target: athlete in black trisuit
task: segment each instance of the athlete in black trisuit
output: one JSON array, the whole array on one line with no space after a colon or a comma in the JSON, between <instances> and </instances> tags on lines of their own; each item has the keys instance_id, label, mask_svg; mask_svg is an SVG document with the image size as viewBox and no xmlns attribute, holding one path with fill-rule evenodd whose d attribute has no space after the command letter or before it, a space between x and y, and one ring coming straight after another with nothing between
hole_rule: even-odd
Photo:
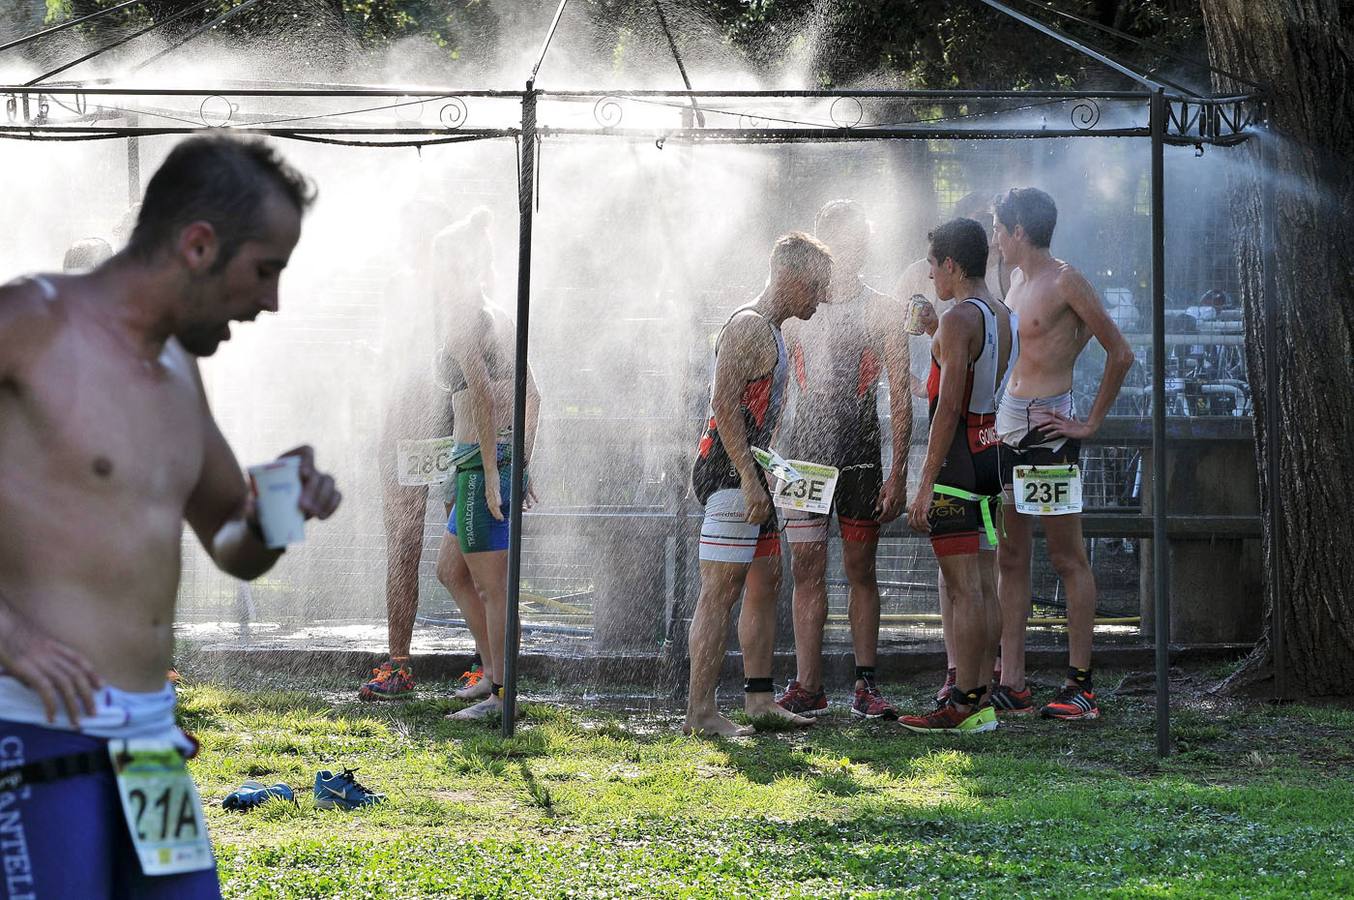
<instances>
[{"instance_id":1,"label":"athlete in black trisuit","mask_svg":"<svg viewBox=\"0 0 1354 900\"><path fill-rule=\"evenodd\" d=\"M929 347L939 323L939 316L964 298L941 301L935 294L934 285L930 279L930 262L924 256L908 267L900 280L896 295L903 303L920 294L927 302L922 306L917 322L921 332L912 337L910 345L913 371L913 397L926 399L926 380L931 362ZM955 654L951 623L951 610L943 575L938 572L937 579L940 612L946 652L946 675L936 695L937 705L945 705L955 682ZM1011 267L1003 258L996 241L989 238L989 251L985 282L991 296L1004 301L1010 285ZM990 192L974 191L955 202L953 218L968 218L983 224L992 220L993 198Z\"/></svg>"},{"instance_id":2,"label":"athlete in black trisuit","mask_svg":"<svg viewBox=\"0 0 1354 900\"><path fill-rule=\"evenodd\" d=\"M848 610L856 667L851 713L866 718L894 717L893 707L878 691L874 678L879 631L880 595L875 571L880 525L899 516L905 503L908 452L912 428L908 346L899 307L892 299L868 286L860 276L868 255L871 226L860 203L835 199L820 209L815 221L816 236L833 250L834 264L829 299L810 322L787 322L786 335L792 370L793 415L779 449L784 457L835 467L840 472L832 505L840 527L844 571L849 584ZM822 644L828 609L826 580L829 516L803 511L786 511L786 535L791 550L797 673L777 703L799 715L821 715L829 709L823 683ZM884 371L889 379L893 454L888 480L883 478L881 429L877 408L877 387Z\"/></svg>"},{"instance_id":3,"label":"athlete in black trisuit","mask_svg":"<svg viewBox=\"0 0 1354 900\"><path fill-rule=\"evenodd\" d=\"M932 346L932 364L928 385L931 427L918 491L908 510L911 528L929 534L949 592L958 678L946 704L928 714L902 717L899 724L912 731L982 732L998 727L992 707L981 703L996 654L1000 623L991 553L995 548L1001 490L998 440L995 427L997 398L1019 354L1017 322L1002 302L991 297L984 282L988 249L985 228L971 219L954 219L932 232L929 258L937 295L942 299L967 298L942 315Z\"/></svg>"}]
</instances>

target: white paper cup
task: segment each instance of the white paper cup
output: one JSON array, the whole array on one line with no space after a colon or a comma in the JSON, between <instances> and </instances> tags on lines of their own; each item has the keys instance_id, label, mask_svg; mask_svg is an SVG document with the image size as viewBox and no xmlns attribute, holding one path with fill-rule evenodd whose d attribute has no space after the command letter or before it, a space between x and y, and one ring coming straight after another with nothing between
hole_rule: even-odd
<instances>
[{"instance_id":1,"label":"white paper cup","mask_svg":"<svg viewBox=\"0 0 1354 900\"><path fill-rule=\"evenodd\" d=\"M253 481L259 521L267 547L279 549L304 540L304 516L299 508L301 485L299 472L300 458L289 456L264 464L249 467L249 473Z\"/></svg>"}]
</instances>

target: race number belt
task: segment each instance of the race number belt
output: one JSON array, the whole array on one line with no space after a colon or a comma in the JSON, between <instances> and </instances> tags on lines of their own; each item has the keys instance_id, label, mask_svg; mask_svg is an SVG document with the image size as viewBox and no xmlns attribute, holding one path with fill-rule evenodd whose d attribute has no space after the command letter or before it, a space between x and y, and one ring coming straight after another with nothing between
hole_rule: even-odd
<instances>
[{"instance_id":1,"label":"race number belt","mask_svg":"<svg viewBox=\"0 0 1354 900\"><path fill-rule=\"evenodd\" d=\"M106 751L100 750L49 758L18 766L0 769L0 793L15 792L33 785L52 783L69 778L111 771L112 767Z\"/></svg>"},{"instance_id":2,"label":"race number belt","mask_svg":"<svg viewBox=\"0 0 1354 900\"><path fill-rule=\"evenodd\" d=\"M403 486L423 486L440 484L448 480L454 472L453 454L455 442L451 436L439 438L419 440L402 440L397 442L396 459L398 483Z\"/></svg>"},{"instance_id":3,"label":"race number belt","mask_svg":"<svg viewBox=\"0 0 1354 900\"><path fill-rule=\"evenodd\" d=\"M215 868L197 789L187 771L183 755L173 744L163 741L135 740L111 740L108 749L125 819L144 874L150 876L176 874Z\"/></svg>"},{"instance_id":4,"label":"race number belt","mask_svg":"<svg viewBox=\"0 0 1354 900\"><path fill-rule=\"evenodd\" d=\"M767 451L753 447L754 458L775 480L772 495L773 504L778 507L826 515L830 510L840 469L806 461L786 460L773 451Z\"/></svg>"},{"instance_id":5,"label":"race number belt","mask_svg":"<svg viewBox=\"0 0 1354 900\"><path fill-rule=\"evenodd\" d=\"M1028 515L1051 516L1082 513L1082 488L1078 465L1040 466L1022 466L1014 467L1013 483L1017 512Z\"/></svg>"},{"instance_id":6,"label":"race number belt","mask_svg":"<svg viewBox=\"0 0 1354 900\"><path fill-rule=\"evenodd\" d=\"M934 493L959 499L978 503L981 513L981 518L988 542L994 547L999 544L993 508L1000 508L1001 500L1001 495L982 495L945 485L937 484L932 487Z\"/></svg>"}]
</instances>

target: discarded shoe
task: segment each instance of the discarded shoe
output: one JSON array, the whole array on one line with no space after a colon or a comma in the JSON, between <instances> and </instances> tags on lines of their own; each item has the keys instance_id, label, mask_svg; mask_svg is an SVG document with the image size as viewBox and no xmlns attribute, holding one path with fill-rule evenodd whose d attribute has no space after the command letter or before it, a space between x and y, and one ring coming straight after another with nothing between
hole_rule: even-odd
<instances>
[{"instance_id":1,"label":"discarded shoe","mask_svg":"<svg viewBox=\"0 0 1354 900\"><path fill-rule=\"evenodd\" d=\"M247 811L256 807L271 799L280 799L296 803L294 793L288 785L278 782L270 787L256 781L249 780L244 782L239 789L227 795L222 802L222 808L229 810Z\"/></svg>"},{"instance_id":2,"label":"discarded shoe","mask_svg":"<svg viewBox=\"0 0 1354 900\"><path fill-rule=\"evenodd\" d=\"M354 776L355 769L346 769L336 775L325 769L317 773L314 786L315 805L320 808L340 808L348 810L381 803L386 800L386 795L374 792L357 781Z\"/></svg>"}]
</instances>

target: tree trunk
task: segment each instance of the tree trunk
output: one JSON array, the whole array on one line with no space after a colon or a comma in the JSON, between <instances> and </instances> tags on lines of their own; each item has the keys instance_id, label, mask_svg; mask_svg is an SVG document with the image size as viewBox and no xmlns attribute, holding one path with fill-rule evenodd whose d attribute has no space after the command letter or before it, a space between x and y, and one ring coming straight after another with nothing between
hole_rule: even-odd
<instances>
[{"instance_id":1,"label":"tree trunk","mask_svg":"<svg viewBox=\"0 0 1354 900\"><path fill-rule=\"evenodd\" d=\"M1348 4L1339 0L1200 0L1213 65L1268 86L1266 97L1269 127L1240 150L1249 157L1226 200L1233 206L1245 315L1249 377L1255 399L1257 448L1263 514L1278 502L1285 543L1278 559L1267 549L1266 566L1279 566L1284 588L1285 669L1294 695L1347 695L1354 676L1354 476L1354 154L1354 48ZM1271 265L1278 310L1277 384L1265 383L1265 264ZM1269 485L1263 409L1269 390L1278 391L1279 484ZM1241 688L1271 677L1276 661L1267 638L1227 687ZM1265 235L1262 179L1271 179L1273 235ZM1229 92L1241 87L1224 81L1215 87ZM1266 618L1273 619L1273 597L1268 597Z\"/></svg>"}]
</instances>

